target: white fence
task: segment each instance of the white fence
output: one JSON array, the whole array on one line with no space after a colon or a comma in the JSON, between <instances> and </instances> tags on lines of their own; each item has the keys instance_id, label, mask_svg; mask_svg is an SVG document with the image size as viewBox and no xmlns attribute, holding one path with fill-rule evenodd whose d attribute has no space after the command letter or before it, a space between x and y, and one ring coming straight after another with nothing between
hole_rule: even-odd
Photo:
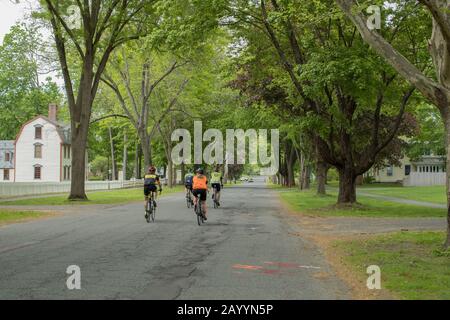
<instances>
[{"instance_id":1,"label":"white fence","mask_svg":"<svg viewBox=\"0 0 450 320\"><path fill-rule=\"evenodd\" d=\"M441 185L445 185L446 183L446 173L444 172L427 172L423 173L419 172L411 172L409 176L408 176L404 179L403 184L405 186L424 186Z\"/></svg>"},{"instance_id":2,"label":"white fence","mask_svg":"<svg viewBox=\"0 0 450 320\"><path fill-rule=\"evenodd\" d=\"M68 193L70 190L70 182L50 183L32 183L10 182L8 183L0 183L0 198L1 198L36 195L59 193ZM144 186L142 180L136 180L134 181L86 181L86 191L105 190L140 187Z\"/></svg>"}]
</instances>

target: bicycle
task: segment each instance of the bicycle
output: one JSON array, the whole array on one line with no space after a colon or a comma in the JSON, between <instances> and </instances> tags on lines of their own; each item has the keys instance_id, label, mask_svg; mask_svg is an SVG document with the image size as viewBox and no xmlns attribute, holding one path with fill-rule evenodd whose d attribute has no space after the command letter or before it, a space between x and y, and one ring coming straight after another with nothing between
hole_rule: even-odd
<instances>
[{"instance_id":1,"label":"bicycle","mask_svg":"<svg viewBox=\"0 0 450 320\"><path fill-rule=\"evenodd\" d=\"M199 226L200 226L205 223L205 217L203 211L202 205L202 201L197 197L197 203L194 207L195 212L197 216L197 221Z\"/></svg>"},{"instance_id":2,"label":"bicycle","mask_svg":"<svg viewBox=\"0 0 450 320\"><path fill-rule=\"evenodd\" d=\"M192 207L194 203L192 199L192 194L190 190L188 189L186 193L186 196L187 208L191 208Z\"/></svg>"},{"instance_id":3,"label":"bicycle","mask_svg":"<svg viewBox=\"0 0 450 320\"><path fill-rule=\"evenodd\" d=\"M150 195L151 196L147 199L146 214L145 216L147 223L155 222L156 212L155 199L154 194L155 196L155 192L151 192Z\"/></svg>"}]
</instances>

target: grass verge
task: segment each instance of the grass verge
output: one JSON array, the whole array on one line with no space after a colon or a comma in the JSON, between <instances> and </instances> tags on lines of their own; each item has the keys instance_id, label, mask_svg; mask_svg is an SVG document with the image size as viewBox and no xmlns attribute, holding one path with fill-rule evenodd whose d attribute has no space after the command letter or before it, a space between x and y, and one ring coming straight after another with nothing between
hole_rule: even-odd
<instances>
[{"instance_id":1,"label":"grass verge","mask_svg":"<svg viewBox=\"0 0 450 320\"><path fill-rule=\"evenodd\" d=\"M333 192L325 196L317 196L314 190L303 191L293 190L289 191L285 190L279 194L281 199L293 210L304 214L322 216L350 216L373 217L446 217L446 209L429 208L374 199L367 197L359 196L357 201L362 204L349 208L336 207L336 200L337 194Z\"/></svg>"},{"instance_id":2,"label":"grass verge","mask_svg":"<svg viewBox=\"0 0 450 320\"><path fill-rule=\"evenodd\" d=\"M29 220L41 218L49 215L49 213L41 212L26 211L22 211L8 210L0 209L0 225L5 224L20 222Z\"/></svg>"},{"instance_id":3,"label":"grass verge","mask_svg":"<svg viewBox=\"0 0 450 320\"><path fill-rule=\"evenodd\" d=\"M445 186L428 186L424 187L386 187L372 188L374 189L368 187L359 189L362 191L368 193L387 196L400 198L405 199L409 199L419 201L429 202L441 204L446 204L446 193Z\"/></svg>"},{"instance_id":4,"label":"grass verge","mask_svg":"<svg viewBox=\"0 0 450 320\"><path fill-rule=\"evenodd\" d=\"M442 232L402 232L398 233L379 236L373 238L334 242L334 247L342 256L344 262L350 269L355 270L362 280L367 278L366 270L369 265L376 265L380 267L381 273L382 288L388 290L401 299L407 299L446 300L450 299L450 250L445 251L441 249L446 235Z\"/></svg>"},{"instance_id":5,"label":"grass verge","mask_svg":"<svg viewBox=\"0 0 450 320\"><path fill-rule=\"evenodd\" d=\"M0 202L0 206L46 206L69 205L85 205L108 204L119 204L144 200L143 189L139 188L137 189L126 189L92 192L87 194L89 199L88 201L71 201L67 200L67 196L51 196L47 197L26 199ZM171 189L164 187L162 195L171 194L185 190L183 186L177 186Z\"/></svg>"}]
</instances>

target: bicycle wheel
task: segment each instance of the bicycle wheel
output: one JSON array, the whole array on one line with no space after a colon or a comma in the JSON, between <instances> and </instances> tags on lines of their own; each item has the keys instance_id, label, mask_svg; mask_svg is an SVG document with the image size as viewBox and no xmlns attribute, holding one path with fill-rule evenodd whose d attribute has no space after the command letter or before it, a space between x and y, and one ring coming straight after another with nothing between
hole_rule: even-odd
<instances>
[{"instance_id":1,"label":"bicycle wheel","mask_svg":"<svg viewBox=\"0 0 450 320\"><path fill-rule=\"evenodd\" d=\"M149 202L148 200L146 214L146 219L147 223L150 223L151 221L152 206L151 199Z\"/></svg>"},{"instance_id":2,"label":"bicycle wheel","mask_svg":"<svg viewBox=\"0 0 450 320\"><path fill-rule=\"evenodd\" d=\"M204 224L202 209L201 210L201 205L200 200L197 204L196 209L197 221L199 226L201 226L203 222Z\"/></svg>"},{"instance_id":3,"label":"bicycle wheel","mask_svg":"<svg viewBox=\"0 0 450 320\"><path fill-rule=\"evenodd\" d=\"M152 210L152 214L151 216L152 222L155 222L156 214L156 207L153 206Z\"/></svg>"}]
</instances>

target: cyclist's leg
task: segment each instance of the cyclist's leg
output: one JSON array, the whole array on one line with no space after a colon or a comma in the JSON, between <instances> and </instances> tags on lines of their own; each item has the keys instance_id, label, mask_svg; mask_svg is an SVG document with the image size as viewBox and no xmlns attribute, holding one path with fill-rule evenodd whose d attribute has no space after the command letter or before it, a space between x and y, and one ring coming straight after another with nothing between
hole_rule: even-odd
<instances>
[{"instance_id":1,"label":"cyclist's leg","mask_svg":"<svg viewBox=\"0 0 450 320\"><path fill-rule=\"evenodd\" d=\"M144 186L144 191L145 201L144 206L146 211L147 211L147 207L149 199L149 191L148 186Z\"/></svg>"},{"instance_id":2,"label":"cyclist's leg","mask_svg":"<svg viewBox=\"0 0 450 320\"><path fill-rule=\"evenodd\" d=\"M220 202L221 194L221 189L220 184L217 185L216 194L216 198L218 203Z\"/></svg>"},{"instance_id":3,"label":"cyclist's leg","mask_svg":"<svg viewBox=\"0 0 450 320\"><path fill-rule=\"evenodd\" d=\"M158 186L155 184L154 187L154 192L153 190L154 195L154 199L156 202L158 194L157 191Z\"/></svg>"},{"instance_id":4,"label":"cyclist's leg","mask_svg":"<svg viewBox=\"0 0 450 320\"><path fill-rule=\"evenodd\" d=\"M207 217L207 191L205 190L200 194L200 198L203 211L205 218Z\"/></svg>"},{"instance_id":5,"label":"cyclist's leg","mask_svg":"<svg viewBox=\"0 0 450 320\"><path fill-rule=\"evenodd\" d=\"M153 204L156 209L157 206L156 200L157 192L154 190L152 190L152 194ZM155 187L156 189L156 186Z\"/></svg>"},{"instance_id":6,"label":"cyclist's leg","mask_svg":"<svg viewBox=\"0 0 450 320\"><path fill-rule=\"evenodd\" d=\"M198 198L197 195L196 190L192 190L192 192L194 199L194 206L196 206L198 202Z\"/></svg>"}]
</instances>

